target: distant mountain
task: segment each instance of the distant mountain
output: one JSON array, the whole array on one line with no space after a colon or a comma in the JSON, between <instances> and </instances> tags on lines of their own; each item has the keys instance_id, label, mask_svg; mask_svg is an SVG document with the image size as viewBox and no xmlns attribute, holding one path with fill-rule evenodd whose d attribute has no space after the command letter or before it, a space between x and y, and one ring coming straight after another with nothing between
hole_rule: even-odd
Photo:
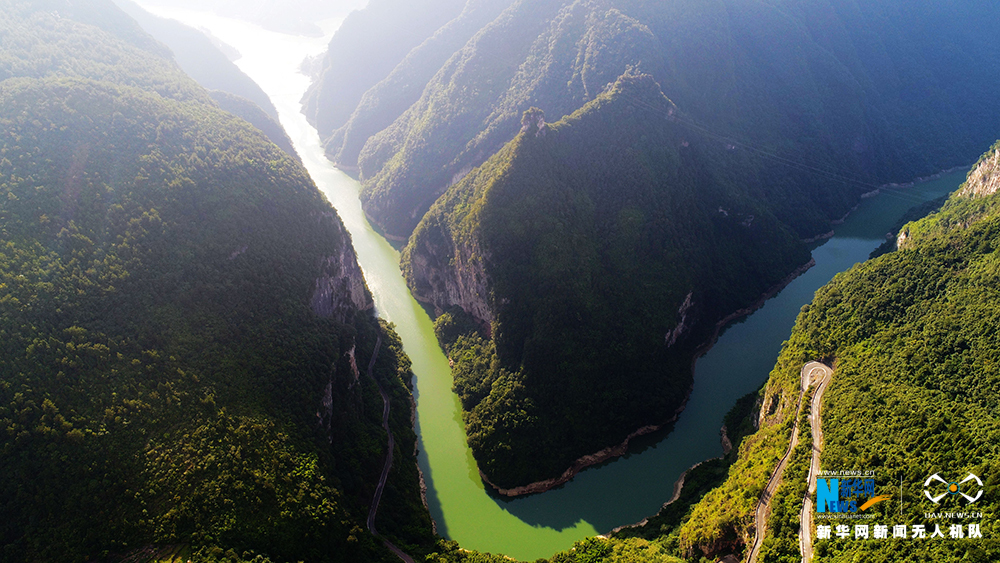
<instances>
[{"instance_id":1,"label":"distant mountain","mask_svg":"<svg viewBox=\"0 0 1000 563\"><path fill-rule=\"evenodd\" d=\"M682 550L700 557L742 552L752 538L753 511L765 482L788 444L791 417L795 418L801 366L808 360L823 359L835 367L833 379L823 398L821 467L828 470L861 469L874 471L876 494L895 499L904 493L906 502L888 501L870 510L872 525L925 525L929 536L938 524L948 539L941 541L862 541L833 539L814 541L817 561L993 561L1000 557L1000 545L986 533L989 515L996 511L997 499L988 493L998 482L997 373L988 367L1000 361L1000 298L996 251L1000 241L1000 201L996 195L1000 173L1000 142L971 169L966 183L952 195L941 211L905 226L897 239L899 249L854 267L819 290L811 304L804 308L759 399L768 409L760 413L760 431L747 439L724 484L700 501L674 540ZM811 436L800 429L800 445L785 472L784 483L772 500L774 509L760 556L765 560L798 560L799 514L806 491ZM956 481L971 474L980 477L987 493L973 505L955 496L936 504L924 498L924 482L935 473ZM950 535L953 524L961 525L965 537L969 524L981 525L983 539L956 541ZM984 517L932 519L926 514L942 512L981 513ZM963 486L972 497L981 487L972 480Z\"/></svg>"},{"instance_id":2,"label":"distant mountain","mask_svg":"<svg viewBox=\"0 0 1000 563\"><path fill-rule=\"evenodd\" d=\"M903 181L972 161L1000 127L1000 115L985 110L1000 90L998 9L985 1L946 6L931 2L828 0L764 3L748 0L649 2L637 0L513 1L460 46L478 2L468 2L464 14L433 33L363 98L344 127L323 129L329 154L349 168L356 152L365 213L390 238L409 242L402 263L415 294L435 307L446 347L478 325L481 341L463 340L470 362L456 361L456 387L463 398L470 441L486 476L505 489L559 478L572 460L619 444L630 432L671 419L690 378L690 359L717 322L745 308L807 260L805 245L792 241L823 235L856 204L859 196L886 182ZM572 157L547 161L530 157L523 118L534 107L559 126L537 146L553 143ZM624 254L640 260L640 267L615 253L613 210L625 224L633 207L639 245ZM732 233L720 249L718 222L726 219L771 233L770 243ZM642 116L645 139L627 137L621 130L625 105ZM594 393L596 374L628 369L623 364L642 364L634 378L609 375L607 393ZM622 77L649 76L657 95L617 87ZM560 119L582 109L589 135L570 135ZM314 106L342 104L346 98L328 88ZM524 450L542 428L552 428L551 442ZM634 393L649 405L601 409L599 405L626 405ZM475 354L499 358L496 364L471 361ZM569 434L581 419L589 437ZM619 342L646 342L639 348L611 346ZM641 337L632 332L632 322L647 329ZM356 85L342 72L337 83ZM508 204L499 194L520 193ZM490 232L487 217L501 217ZM510 401L486 400L495 392Z\"/></svg>"},{"instance_id":3,"label":"distant mountain","mask_svg":"<svg viewBox=\"0 0 1000 563\"><path fill-rule=\"evenodd\" d=\"M408 52L433 34L439 28L461 12L465 0L372 0L362 9L351 13L345 20L331 41L323 61L319 79L313 83L303 98L303 111L323 136L343 126L351 116L366 91L388 75L406 56Z\"/></svg>"},{"instance_id":4,"label":"distant mountain","mask_svg":"<svg viewBox=\"0 0 1000 563\"><path fill-rule=\"evenodd\" d=\"M478 0L467 2L461 13L416 47L384 78L366 91L358 102L345 101L348 110L354 109L348 120L330 133L331 126L341 121L339 120L320 128L321 135L330 137L326 143L328 156L339 166L349 169L356 169L360 152L370 137L390 125L393 120L419 99L424 87L447 60L485 25L495 19L513 0ZM307 115L313 115L318 127L320 117L332 111L320 81L311 88ZM337 81L324 89L342 91L342 81ZM325 80L336 80L336 74L327 71Z\"/></svg>"},{"instance_id":5,"label":"distant mountain","mask_svg":"<svg viewBox=\"0 0 1000 563\"><path fill-rule=\"evenodd\" d=\"M220 110L206 92L174 65L160 47L109 1L94 0L76 17L78 3L22 3L0 7L0 351L0 514L0 558L6 561L80 561L178 557L203 561L391 561L395 557L364 529L368 506L382 470L385 444L380 393L365 372L380 333L383 340L373 372L390 394L398 450L379 513L380 528L403 545L432 544L431 522L421 500L410 417L409 364L393 331L372 317L372 303L344 225L301 167L244 120Z\"/></svg>"},{"instance_id":6,"label":"distant mountain","mask_svg":"<svg viewBox=\"0 0 1000 563\"><path fill-rule=\"evenodd\" d=\"M142 4L161 5L198 10L205 10L229 17L237 18L252 22L272 31L297 35L322 36L324 32L317 23L323 20L344 17L352 10L365 6L365 0L339 0L335 1L323 0L142 0Z\"/></svg>"},{"instance_id":7,"label":"distant mountain","mask_svg":"<svg viewBox=\"0 0 1000 563\"><path fill-rule=\"evenodd\" d=\"M182 69L206 89L219 91L211 97L224 109L248 121L267 135L269 139L294 158L299 158L285 132L278 122L277 110L265 92L232 62L230 56L222 51L209 36L202 32L176 21L158 17L151 14L137 4L128 0L115 0L116 5L137 21L145 31L168 46L173 54L173 58Z\"/></svg>"},{"instance_id":8,"label":"distant mountain","mask_svg":"<svg viewBox=\"0 0 1000 563\"><path fill-rule=\"evenodd\" d=\"M116 5L141 25L146 32L169 47L177 63L185 73L209 90L221 90L248 99L259 107L271 118L278 119L277 111L266 93L248 76L232 63L229 57L213 44L212 40L202 32L177 21L159 17L150 13L131 0L115 0Z\"/></svg>"},{"instance_id":9,"label":"distant mountain","mask_svg":"<svg viewBox=\"0 0 1000 563\"><path fill-rule=\"evenodd\" d=\"M693 122L715 136L770 163L772 198L788 201L780 217L805 236L817 234L851 207L858 192L834 181L841 176L868 183L902 180L967 161L990 136L996 124L979 112L996 83L992 57L994 10L984 3L966 4L954 11L929 2L916 10L897 0L863 4L847 0L765 4L743 1L650 3L618 0L515 2L461 47L441 41L448 27L428 35L428 43L412 53L415 58L435 42L453 53L426 85L427 70L414 74L412 60L395 71L412 74L413 80L395 82L397 89L422 88L421 98L400 114L400 104L388 104L377 112L358 106L360 114L395 122L371 138L359 157L367 213L390 235L405 238L437 197L471 167L482 163L515 135L522 111L537 105L553 120L578 109L631 66L652 75ZM328 79L346 92L370 81L366 73L332 72ZM335 87L325 87L309 113L346 104ZM369 91L367 105L385 96L385 86ZM336 124L326 126L317 118L321 134L335 137ZM352 155L345 152L343 163L351 165Z\"/></svg>"}]
</instances>

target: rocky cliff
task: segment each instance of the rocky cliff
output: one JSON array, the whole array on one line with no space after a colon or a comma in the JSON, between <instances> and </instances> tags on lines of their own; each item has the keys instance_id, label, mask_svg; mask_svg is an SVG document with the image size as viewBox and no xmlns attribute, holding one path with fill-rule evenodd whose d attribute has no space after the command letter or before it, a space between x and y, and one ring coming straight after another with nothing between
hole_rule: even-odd
<instances>
[{"instance_id":1,"label":"rocky cliff","mask_svg":"<svg viewBox=\"0 0 1000 563\"><path fill-rule=\"evenodd\" d=\"M426 236L415 240L415 244L407 247L402 256L407 283L416 299L434 305L437 315L456 304L475 318L479 324L488 327L493 322L493 314L489 305L490 286L484 266L484 257L478 241L455 241L449 231L441 228L439 224L428 226Z\"/></svg>"},{"instance_id":2,"label":"rocky cliff","mask_svg":"<svg viewBox=\"0 0 1000 563\"><path fill-rule=\"evenodd\" d=\"M959 192L959 196L984 197L995 194L1000 187L1000 146L995 146L986 153L969 173L965 184Z\"/></svg>"},{"instance_id":3,"label":"rocky cliff","mask_svg":"<svg viewBox=\"0 0 1000 563\"><path fill-rule=\"evenodd\" d=\"M349 322L357 311L366 311L374 308L374 302L363 277L349 236L338 217L331 213L324 213L319 216L319 222L329 222L339 231L341 243L337 253L320 259L320 275L316 278L315 287L310 301L313 312L322 318L333 318L341 322Z\"/></svg>"}]
</instances>

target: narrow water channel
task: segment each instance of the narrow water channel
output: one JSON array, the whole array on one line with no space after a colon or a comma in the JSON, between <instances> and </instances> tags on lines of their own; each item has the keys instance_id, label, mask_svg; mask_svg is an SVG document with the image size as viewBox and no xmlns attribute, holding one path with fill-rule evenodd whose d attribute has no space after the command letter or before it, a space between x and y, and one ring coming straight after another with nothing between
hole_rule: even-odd
<instances>
[{"instance_id":1,"label":"narrow water channel","mask_svg":"<svg viewBox=\"0 0 1000 563\"><path fill-rule=\"evenodd\" d=\"M208 30L243 53L237 64L266 91L279 111L280 118L311 176L337 210L351 234L365 278L374 296L378 314L395 324L413 364L418 407L419 463L427 482L429 507L440 534L458 541L463 548L500 553L523 560L547 557L584 537L638 521L655 513L672 494L673 484L688 466L722 454L719 436L723 416L739 397L758 388L766 379L802 305L811 301L814 291L842 271L863 260L884 240L885 233L909 207L954 190L964 179L964 172L950 174L936 180L864 200L833 237L812 251L817 264L752 315L728 328L710 352L697 362L694 392L673 431L666 437L621 458L584 471L568 484L546 493L510 500L498 498L484 488L465 438L459 402L451 390L451 376L447 361L437 344L429 317L408 292L398 267L399 254L369 226L360 209L358 183L332 166L323 154L318 135L301 114L299 101L310 80L296 71L304 57L322 53L329 38L296 37L266 31L254 25L204 13L149 6L150 11ZM331 34L340 22L322 22Z\"/></svg>"}]
</instances>

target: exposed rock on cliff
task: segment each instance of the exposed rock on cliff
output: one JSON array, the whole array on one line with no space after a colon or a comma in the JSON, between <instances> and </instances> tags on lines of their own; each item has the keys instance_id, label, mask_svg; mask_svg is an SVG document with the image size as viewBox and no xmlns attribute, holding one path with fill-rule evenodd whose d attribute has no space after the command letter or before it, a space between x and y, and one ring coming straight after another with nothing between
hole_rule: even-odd
<instances>
[{"instance_id":1,"label":"exposed rock on cliff","mask_svg":"<svg viewBox=\"0 0 1000 563\"><path fill-rule=\"evenodd\" d=\"M460 307L480 324L489 327L493 320L493 314L489 306L489 282L484 267L485 257L477 241L456 243L447 229L443 229L439 223L427 226L427 237L414 239L416 243L405 250L402 257L405 276L414 296L419 300L434 305L437 315L455 304Z\"/></svg>"},{"instance_id":2,"label":"exposed rock on cliff","mask_svg":"<svg viewBox=\"0 0 1000 563\"><path fill-rule=\"evenodd\" d=\"M970 171L966 183L957 195L975 197L983 197L995 194L1000 187L1000 147L995 146L981 158L979 163Z\"/></svg>"},{"instance_id":3,"label":"exposed rock on cliff","mask_svg":"<svg viewBox=\"0 0 1000 563\"><path fill-rule=\"evenodd\" d=\"M684 301L679 307L678 312L679 321L676 327L667 333L665 337L665 342L667 347L673 346L684 333L689 330L691 323L689 317L690 312L695 303L692 301L693 291L690 291L687 295Z\"/></svg>"},{"instance_id":4,"label":"exposed rock on cliff","mask_svg":"<svg viewBox=\"0 0 1000 563\"><path fill-rule=\"evenodd\" d=\"M355 312L372 309L374 304L357 261L355 253L348 234L337 219L331 214L323 213L321 220L334 222L341 233L341 238L344 242L337 254L320 259L320 274L315 283L315 287L310 301L313 312L322 318L333 318L342 322L352 319Z\"/></svg>"}]
</instances>

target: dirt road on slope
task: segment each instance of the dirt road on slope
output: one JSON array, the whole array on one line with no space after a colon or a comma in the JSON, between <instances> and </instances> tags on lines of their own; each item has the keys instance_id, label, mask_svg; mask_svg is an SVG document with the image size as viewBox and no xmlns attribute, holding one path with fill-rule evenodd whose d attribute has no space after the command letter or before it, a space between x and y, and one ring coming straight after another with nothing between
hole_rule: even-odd
<instances>
[{"instance_id":1,"label":"dirt road on slope","mask_svg":"<svg viewBox=\"0 0 1000 563\"><path fill-rule=\"evenodd\" d=\"M383 410L382 425L388 435L388 450L382 472L371 505L367 521L367 528L371 534L383 540L384 545L394 553L401 560L405 563L414 563L413 559L389 541L381 537L376 528L375 521L380 500L393 462L394 438L389 425L390 399L382 386L374 376L372 372L382 341L379 335L366 374L376 383L383 402Z\"/></svg>"},{"instance_id":2,"label":"dirt road on slope","mask_svg":"<svg viewBox=\"0 0 1000 563\"><path fill-rule=\"evenodd\" d=\"M817 362L809 362L803 366L800 375L800 393L795 413L795 419L788 448L772 474L763 492L754 515L755 531L754 541L747 562L756 563L758 558L763 539L766 534L766 523L770 512L773 495L781 484L784 471L788 464L792 452L798 443L798 414L801 408L803 399L809 386L820 380L828 373L832 373L829 367Z\"/></svg>"},{"instance_id":3,"label":"dirt road on slope","mask_svg":"<svg viewBox=\"0 0 1000 563\"><path fill-rule=\"evenodd\" d=\"M813 540L812 535L814 514L812 498L816 490L816 478L820 470L820 456L822 449L823 440L821 424L821 413L822 397L832 378L832 369L820 363L820 367L813 368L822 372L822 373L811 403L811 411L809 419L813 440L811 460L807 481L809 485L800 516L800 551L803 556L803 562L808 563L812 560L813 552Z\"/></svg>"}]
</instances>

